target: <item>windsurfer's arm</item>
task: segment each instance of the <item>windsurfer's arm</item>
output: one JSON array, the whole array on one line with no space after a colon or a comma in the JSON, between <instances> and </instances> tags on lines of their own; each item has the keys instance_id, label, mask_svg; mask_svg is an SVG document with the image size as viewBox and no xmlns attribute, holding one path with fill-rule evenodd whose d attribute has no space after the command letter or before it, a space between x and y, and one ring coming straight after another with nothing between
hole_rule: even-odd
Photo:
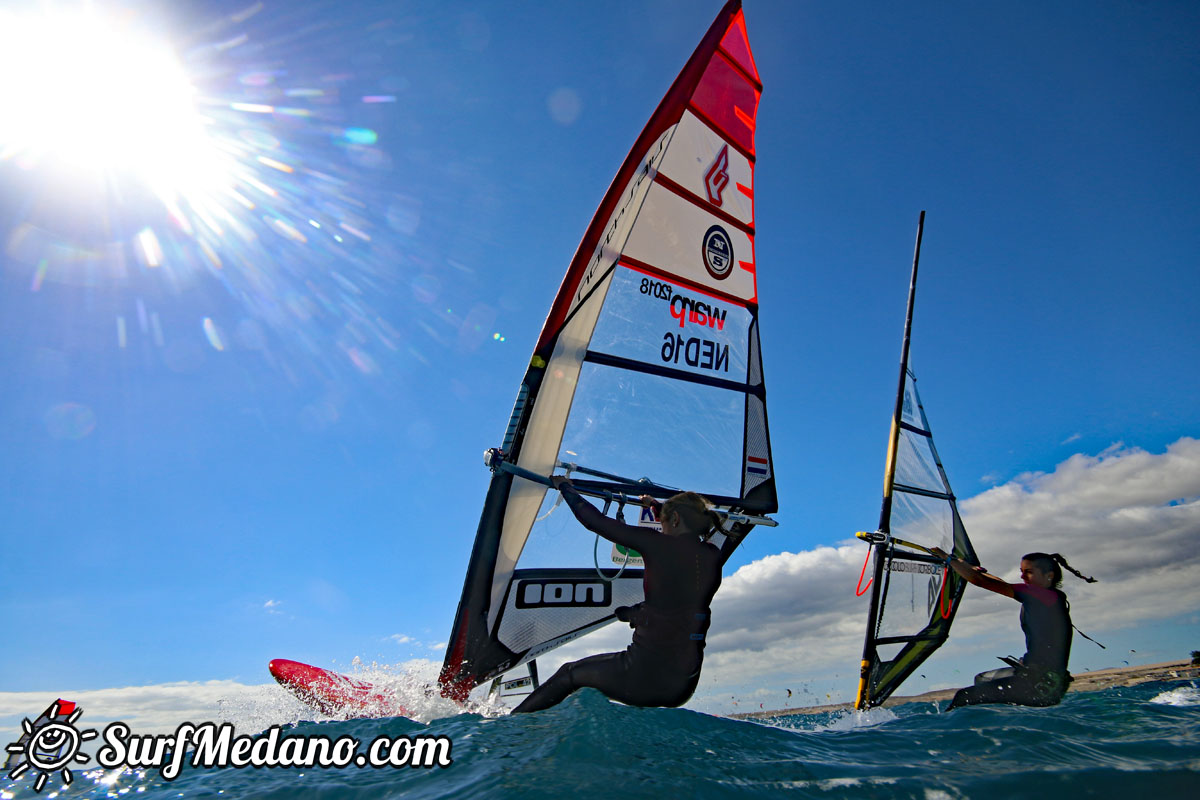
<instances>
[{"instance_id":1,"label":"windsurfer's arm","mask_svg":"<svg viewBox=\"0 0 1200 800\"><path fill-rule=\"evenodd\" d=\"M1000 578L984 571L982 567L973 565L955 556L949 555L939 548L931 548L930 553L938 557L947 559L948 566L957 574L965 580L972 584L996 593L1015 599L1015 594L1013 586Z\"/></svg>"},{"instance_id":2,"label":"windsurfer's arm","mask_svg":"<svg viewBox=\"0 0 1200 800\"><path fill-rule=\"evenodd\" d=\"M561 493L564 500L575 516L584 527L615 543L633 548L644 554L646 545L652 545L653 540L647 530L626 524L608 517L581 496L566 476L551 476L551 482Z\"/></svg>"}]
</instances>

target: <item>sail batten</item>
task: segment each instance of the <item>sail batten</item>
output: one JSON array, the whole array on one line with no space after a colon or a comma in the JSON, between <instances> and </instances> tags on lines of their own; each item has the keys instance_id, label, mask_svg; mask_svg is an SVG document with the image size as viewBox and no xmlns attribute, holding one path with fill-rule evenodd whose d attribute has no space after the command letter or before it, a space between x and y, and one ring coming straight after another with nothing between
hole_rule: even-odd
<instances>
[{"instance_id":1,"label":"sail batten","mask_svg":"<svg viewBox=\"0 0 1200 800\"><path fill-rule=\"evenodd\" d=\"M954 495L944 492L939 492L901 484L893 484L894 491L945 500L955 500Z\"/></svg>"},{"instance_id":2,"label":"sail batten","mask_svg":"<svg viewBox=\"0 0 1200 800\"><path fill-rule=\"evenodd\" d=\"M763 387L717 378L689 373L685 371L641 362L634 360L592 351L585 353L585 362L617 367L628 371L664 377L696 384L717 387L759 395L765 394Z\"/></svg>"},{"instance_id":3,"label":"sail batten","mask_svg":"<svg viewBox=\"0 0 1200 800\"><path fill-rule=\"evenodd\" d=\"M613 565L598 563L591 536L568 514L556 513L556 493L547 493L547 476L565 464L582 464L591 478L576 481L601 496L665 495L669 486L695 490L718 504L723 515L724 557L777 507L758 334L758 284L754 254L753 161L757 106L761 91L738 0L731 0L722 10L640 134L589 225L559 287L518 394L489 487L443 668L443 693L456 697L536 656L614 620L614 608L641 600L640 571L608 574ZM623 482L622 475L646 476L645 482Z\"/></svg>"},{"instance_id":4,"label":"sail batten","mask_svg":"<svg viewBox=\"0 0 1200 800\"><path fill-rule=\"evenodd\" d=\"M732 215L720 209L712 208L705 199L695 194L691 190L676 183L661 172L655 179L655 183L672 192L687 201L713 215L751 237L755 234L754 225L745 223Z\"/></svg>"}]
</instances>

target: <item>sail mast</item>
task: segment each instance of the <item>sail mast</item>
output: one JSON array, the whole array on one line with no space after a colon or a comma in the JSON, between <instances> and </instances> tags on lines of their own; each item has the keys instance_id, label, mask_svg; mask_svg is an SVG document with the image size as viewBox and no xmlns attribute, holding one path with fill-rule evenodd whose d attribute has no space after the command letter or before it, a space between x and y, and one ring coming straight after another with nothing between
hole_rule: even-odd
<instances>
[{"instance_id":1,"label":"sail mast","mask_svg":"<svg viewBox=\"0 0 1200 800\"><path fill-rule=\"evenodd\" d=\"M898 443L902 417L917 277L925 214L923 209L919 216L907 304L898 382L898 387L891 426L885 470L883 493L878 531L885 534L890 532L890 522ZM871 666L875 659L875 640L874 633L878 620L879 603L885 562L884 554L878 554L875 563L872 592L855 709L865 708L869 702L869 677ZM891 548L891 541L884 540L881 546Z\"/></svg>"},{"instance_id":2,"label":"sail mast","mask_svg":"<svg viewBox=\"0 0 1200 800\"><path fill-rule=\"evenodd\" d=\"M903 410L904 392L908 363L916 286L925 211L921 210L919 218L908 296L897 391L891 428L885 473L883 498L878 530L886 533L890 531L890 520L898 441Z\"/></svg>"}]
</instances>

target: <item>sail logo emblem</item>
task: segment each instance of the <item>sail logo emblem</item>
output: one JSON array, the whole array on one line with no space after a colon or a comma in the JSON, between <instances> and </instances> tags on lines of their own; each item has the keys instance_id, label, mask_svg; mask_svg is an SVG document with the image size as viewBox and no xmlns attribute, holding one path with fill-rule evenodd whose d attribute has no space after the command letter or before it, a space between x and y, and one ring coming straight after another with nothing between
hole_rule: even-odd
<instances>
[{"instance_id":1,"label":"sail logo emblem","mask_svg":"<svg viewBox=\"0 0 1200 800\"><path fill-rule=\"evenodd\" d=\"M518 583L516 597L516 608L567 607L609 607L612 601L610 584L601 580L567 580L561 579L543 579L523 580Z\"/></svg>"},{"instance_id":2,"label":"sail logo emblem","mask_svg":"<svg viewBox=\"0 0 1200 800\"><path fill-rule=\"evenodd\" d=\"M943 575L934 574L930 576L927 591L927 614L932 614L937 604L940 595L942 582L945 579Z\"/></svg>"},{"instance_id":3,"label":"sail logo emblem","mask_svg":"<svg viewBox=\"0 0 1200 800\"><path fill-rule=\"evenodd\" d=\"M728 144L725 144L705 174L704 179L708 200L719 208L723 203L723 191L729 185L728 164Z\"/></svg>"},{"instance_id":4,"label":"sail logo emblem","mask_svg":"<svg viewBox=\"0 0 1200 800\"><path fill-rule=\"evenodd\" d=\"M712 277L718 280L723 280L730 274L734 257L732 243L729 236L720 225L712 225L703 236L702 252L706 269Z\"/></svg>"}]
</instances>

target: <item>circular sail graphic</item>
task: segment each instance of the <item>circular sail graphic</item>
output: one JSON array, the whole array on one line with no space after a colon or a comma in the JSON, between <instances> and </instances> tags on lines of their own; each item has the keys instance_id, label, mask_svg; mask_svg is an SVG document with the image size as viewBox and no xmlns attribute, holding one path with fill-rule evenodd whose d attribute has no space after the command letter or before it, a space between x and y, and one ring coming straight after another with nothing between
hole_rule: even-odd
<instances>
[{"instance_id":1,"label":"circular sail graphic","mask_svg":"<svg viewBox=\"0 0 1200 800\"><path fill-rule=\"evenodd\" d=\"M733 247L728 234L718 225L714 225L706 232L703 243L703 256L705 265L710 275L719 280L724 280L730 273L733 262Z\"/></svg>"}]
</instances>

